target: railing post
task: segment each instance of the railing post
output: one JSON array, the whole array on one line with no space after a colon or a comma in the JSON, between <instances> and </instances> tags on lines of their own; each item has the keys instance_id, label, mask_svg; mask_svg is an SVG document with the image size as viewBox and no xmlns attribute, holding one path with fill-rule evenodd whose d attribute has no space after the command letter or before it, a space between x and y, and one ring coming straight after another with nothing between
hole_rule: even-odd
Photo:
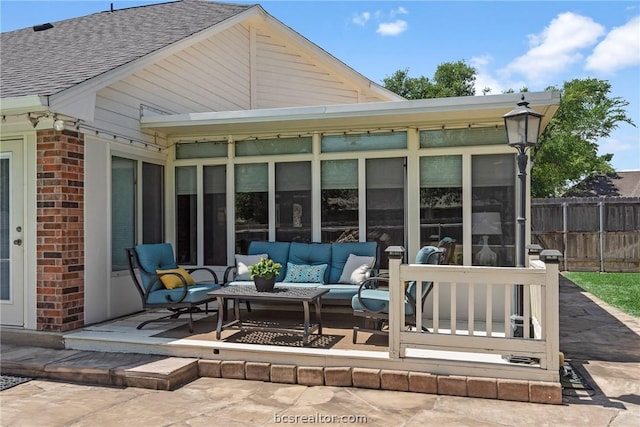
<instances>
[{"instance_id":1,"label":"railing post","mask_svg":"<svg viewBox=\"0 0 640 427\"><path fill-rule=\"evenodd\" d=\"M545 331L546 351L546 362L541 366L548 371L559 372L559 264L562 253L557 250L543 250L540 254L540 259L545 263L546 269L545 304L545 323L544 327Z\"/></svg>"},{"instance_id":2,"label":"railing post","mask_svg":"<svg viewBox=\"0 0 640 427\"><path fill-rule=\"evenodd\" d=\"M404 248L400 246L390 246L385 251L389 257L389 356L393 359L397 359L401 357L400 350L400 328L405 315L404 311L404 287L400 280L400 267L404 253Z\"/></svg>"}]
</instances>

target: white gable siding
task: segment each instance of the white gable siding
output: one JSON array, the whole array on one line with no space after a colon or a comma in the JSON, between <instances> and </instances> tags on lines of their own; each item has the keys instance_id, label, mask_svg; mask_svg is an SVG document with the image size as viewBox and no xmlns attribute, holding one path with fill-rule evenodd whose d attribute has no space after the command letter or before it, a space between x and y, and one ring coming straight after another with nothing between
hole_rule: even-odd
<instances>
[{"instance_id":1,"label":"white gable siding","mask_svg":"<svg viewBox=\"0 0 640 427\"><path fill-rule=\"evenodd\" d=\"M298 51L284 40L261 29L256 36L256 61L257 83L255 108L272 108L290 106L302 106L353 103L359 103L358 88L341 80L330 71L327 67L323 67L320 63Z\"/></svg>"}]
</instances>

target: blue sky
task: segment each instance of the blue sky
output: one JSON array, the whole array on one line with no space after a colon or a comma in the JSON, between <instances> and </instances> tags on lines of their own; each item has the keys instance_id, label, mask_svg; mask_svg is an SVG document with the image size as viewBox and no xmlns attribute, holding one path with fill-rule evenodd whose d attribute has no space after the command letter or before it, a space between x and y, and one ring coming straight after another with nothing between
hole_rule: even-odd
<instances>
[{"instance_id":1,"label":"blue sky","mask_svg":"<svg viewBox=\"0 0 640 427\"><path fill-rule=\"evenodd\" d=\"M596 78L610 81L613 95L629 101L628 114L640 127L640 1L403 1L395 2L372 1L235 1L236 3L259 3L272 15L353 68L378 83L398 69L409 68L409 75L432 77L438 65L447 62L464 60L478 69L477 92L488 86L494 95L511 88L516 91L525 86L535 92L551 86L561 87L563 82L576 78ZM3 32L107 10L112 2L116 9L160 2L148 1L89 0L81 1L0 1L1 28ZM640 128L622 124L610 137L599 142L601 153L614 153L613 166L618 170L640 170Z\"/></svg>"}]
</instances>

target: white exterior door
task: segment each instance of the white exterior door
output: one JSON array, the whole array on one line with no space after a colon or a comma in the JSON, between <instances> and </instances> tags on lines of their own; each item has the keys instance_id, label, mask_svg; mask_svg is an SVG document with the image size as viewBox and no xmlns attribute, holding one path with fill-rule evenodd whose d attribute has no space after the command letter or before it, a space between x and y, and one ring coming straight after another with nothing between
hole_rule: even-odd
<instances>
[{"instance_id":1,"label":"white exterior door","mask_svg":"<svg viewBox=\"0 0 640 427\"><path fill-rule=\"evenodd\" d=\"M23 140L1 140L0 145L0 321L1 325L24 326L24 253L23 236L24 222L23 185Z\"/></svg>"}]
</instances>

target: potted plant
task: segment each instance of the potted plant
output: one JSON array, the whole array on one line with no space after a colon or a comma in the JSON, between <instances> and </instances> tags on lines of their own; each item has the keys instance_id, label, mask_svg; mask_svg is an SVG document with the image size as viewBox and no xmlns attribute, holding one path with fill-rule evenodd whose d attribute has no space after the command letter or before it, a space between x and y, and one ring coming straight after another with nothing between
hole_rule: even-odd
<instances>
[{"instance_id":1,"label":"potted plant","mask_svg":"<svg viewBox=\"0 0 640 427\"><path fill-rule=\"evenodd\" d=\"M275 262L271 259L267 258L261 258L261 260L256 264L249 266L250 276L254 283L258 292L268 292L273 291L275 283L276 277L280 272L281 268L281 264Z\"/></svg>"}]
</instances>

